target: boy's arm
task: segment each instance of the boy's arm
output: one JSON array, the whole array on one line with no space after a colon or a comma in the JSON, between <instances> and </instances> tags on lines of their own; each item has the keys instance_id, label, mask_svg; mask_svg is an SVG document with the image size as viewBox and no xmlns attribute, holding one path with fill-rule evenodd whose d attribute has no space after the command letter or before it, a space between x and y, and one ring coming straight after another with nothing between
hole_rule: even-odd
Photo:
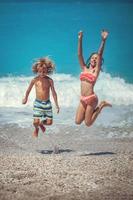
<instances>
[{"instance_id":1,"label":"boy's arm","mask_svg":"<svg viewBox=\"0 0 133 200\"><path fill-rule=\"evenodd\" d=\"M54 83L52 79L50 79L50 83L52 95L57 109L57 113L59 113L59 107L58 103L57 94L54 87Z\"/></svg>"},{"instance_id":2,"label":"boy's arm","mask_svg":"<svg viewBox=\"0 0 133 200\"><path fill-rule=\"evenodd\" d=\"M35 82L35 79L33 79L30 84L26 92L25 96L22 101L22 104L26 104L28 99L29 94Z\"/></svg>"},{"instance_id":3,"label":"boy's arm","mask_svg":"<svg viewBox=\"0 0 133 200\"><path fill-rule=\"evenodd\" d=\"M85 65L84 59L82 53L82 41L83 33L81 30L78 34L78 57L81 68L83 69Z\"/></svg>"}]
</instances>

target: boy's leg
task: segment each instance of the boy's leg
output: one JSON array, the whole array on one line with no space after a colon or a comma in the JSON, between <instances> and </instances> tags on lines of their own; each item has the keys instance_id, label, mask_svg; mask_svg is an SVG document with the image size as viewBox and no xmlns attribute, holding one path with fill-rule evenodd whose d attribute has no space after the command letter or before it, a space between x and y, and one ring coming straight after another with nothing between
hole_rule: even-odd
<instances>
[{"instance_id":1,"label":"boy's leg","mask_svg":"<svg viewBox=\"0 0 133 200\"><path fill-rule=\"evenodd\" d=\"M43 120L43 124L46 125L52 125L53 121L52 119L48 118L44 121Z\"/></svg>"},{"instance_id":2,"label":"boy's leg","mask_svg":"<svg viewBox=\"0 0 133 200\"><path fill-rule=\"evenodd\" d=\"M34 119L33 124L35 128L34 133L33 131L33 136L36 137L38 137L39 128L40 120L38 119Z\"/></svg>"},{"instance_id":3,"label":"boy's leg","mask_svg":"<svg viewBox=\"0 0 133 200\"><path fill-rule=\"evenodd\" d=\"M52 119L47 119L43 121L39 124L39 126L44 134L45 130L46 132L46 127L43 125L52 125L53 121Z\"/></svg>"},{"instance_id":4,"label":"boy's leg","mask_svg":"<svg viewBox=\"0 0 133 200\"><path fill-rule=\"evenodd\" d=\"M46 129L44 125L51 125L53 122L52 117L53 119L52 107L51 102L49 100L44 104L46 105L42 105L42 114L41 112L42 116L42 120L39 126L40 126L40 127L43 133L44 132L45 132Z\"/></svg>"},{"instance_id":5,"label":"boy's leg","mask_svg":"<svg viewBox=\"0 0 133 200\"><path fill-rule=\"evenodd\" d=\"M41 127L42 132L45 132L46 130L46 129L42 122L39 124L40 129Z\"/></svg>"}]
</instances>

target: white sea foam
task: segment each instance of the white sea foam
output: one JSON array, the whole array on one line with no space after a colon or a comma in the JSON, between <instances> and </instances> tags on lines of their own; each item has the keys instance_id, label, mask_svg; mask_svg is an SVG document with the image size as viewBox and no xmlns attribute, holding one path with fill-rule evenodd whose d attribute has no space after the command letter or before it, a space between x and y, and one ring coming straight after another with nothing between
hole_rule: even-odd
<instances>
[{"instance_id":1,"label":"white sea foam","mask_svg":"<svg viewBox=\"0 0 133 200\"><path fill-rule=\"evenodd\" d=\"M95 87L95 91L99 98L99 100L107 100L113 104L118 105L128 105L133 104L133 84L129 84L124 81L125 80L118 77L111 77L111 75L106 73L101 73ZM30 80L34 77L27 77L21 76L19 77L6 77L0 78L0 107L24 107L21 102L27 88L30 82ZM75 107L78 105L80 93L80 83L79 78L68 74L54 74L52 77L55 83L55 87L57 92L60 105L60 106L65 107ZM30 94L28 102L26 106L32 106L35 95L34 89L33 89ZM52 97L51 100L53 101Z\"/></svg>"}]
</instances>

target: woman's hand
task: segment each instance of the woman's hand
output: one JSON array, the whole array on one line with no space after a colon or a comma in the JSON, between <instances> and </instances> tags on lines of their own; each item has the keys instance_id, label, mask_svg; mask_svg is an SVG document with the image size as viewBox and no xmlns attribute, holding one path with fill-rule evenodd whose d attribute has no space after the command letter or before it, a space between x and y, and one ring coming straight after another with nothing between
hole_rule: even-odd
<instances>
[{"instance_id":1,"label":"woman's hand","mask_svg":"<svg viewBox=\"0 0 133 200\"><path fill-rule=\"evenodd\" d=\"M79 31L78 36L79 39L83 37L83 31Z\"/></svg>"},{"instance_id":2,"label":"woman's hand","mask_svg":"<svg viewBox=\"0 0 133 200\"><path fill-rule=\"evenodd\" d=\"M106 40L108 36L109 33L105 30L102 30L101 35L103 40Z\"/></svg>"}]
</instances>

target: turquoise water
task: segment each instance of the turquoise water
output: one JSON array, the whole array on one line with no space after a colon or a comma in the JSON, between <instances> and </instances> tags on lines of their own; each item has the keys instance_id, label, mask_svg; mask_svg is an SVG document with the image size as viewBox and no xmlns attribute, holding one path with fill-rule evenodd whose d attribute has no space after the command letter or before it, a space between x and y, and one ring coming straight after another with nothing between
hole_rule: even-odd
<instances>
[{"instance_id":1,"label":"turquoise water","mask_svg":"<svg viewBox=\"0 0 133 200\"><path fill-rule=\"evenodd\" d=\"M132 63L133 41L133 3L129 1L108 2L104 1L55 1L57 0L49 2L45 1L20 1L20 3L13 1L7 1L7 3L0 3L0 51L1 59L0 76L6 76L10 74L15 75L32 75L31 67L33 59L43 56L48 55L55 61L57 73L71 74L76 77L80 71L77 56L77 34L79 30L84 30L83 47L85 60L90 53L98 49L100 42L100 31L104 28L108 29L110 33L106 45L104 53L104 63L103 70L108 73L114 76L123 78L127 83L133 83Z\"/></svg>"}]
</instances>

